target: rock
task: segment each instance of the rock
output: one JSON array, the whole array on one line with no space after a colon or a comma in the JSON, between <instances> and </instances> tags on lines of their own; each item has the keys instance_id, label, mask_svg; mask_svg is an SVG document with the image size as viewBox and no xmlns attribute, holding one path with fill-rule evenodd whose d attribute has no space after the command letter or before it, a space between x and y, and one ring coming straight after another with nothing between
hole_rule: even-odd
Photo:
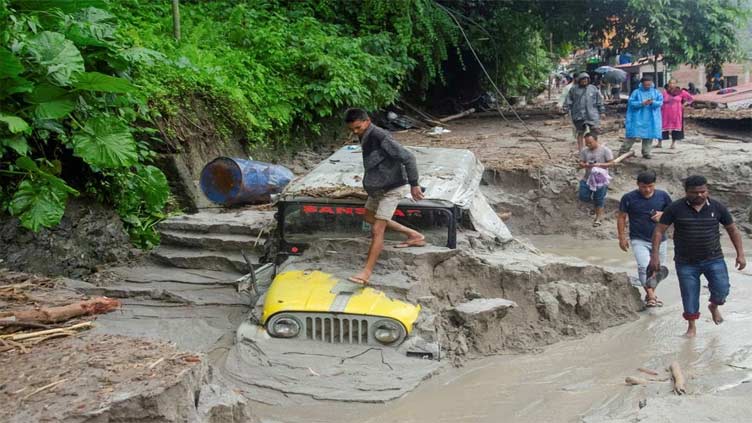
<instances>
[{"instance_id":1,"label":"rock","mask_svg":"<svg viewBox=\"0 0 752 423\"><path fill-rule=\"evenodd\" d=\"M26 272L57 276L61 275L76 278L86 276L103 264L133 259L138 253L132 246L129 238L118 215L113 211L89 199L78 198L69 200L63 217L59 225L50 229L42 229L36 234L22 227L16 217L0 217L0 241L4 244L0 249L0 259L5 267Z\"/></svg>"},{"instance_id":2,"label":"rock","mask_svg":"<svg viewBox=\"0 0 752 423\"><path fill-rule=\"evenodd\" d=\"M159 225L160 231L186 231L217 234L219 233L258 236L261 231L267 232L275 225L274 215L275 211L243 210L230 212L216 213L202 212L190 215L184 215L172 217L162 221Z\"/></svg>"},{"instance_id":3,"label":"rock","mask_svg":"<svg viewBox=\"0 0 752 423\"><path fill-rule=\"evenodd\" d=\"M559 314L559 303L556 297L552 293L544 291L537 291L536 294L536 305L538 309L540 314L546 319L552 321L557 319Z\"/></svg>"},{"instance_id":4,"label":"rock","mask_svg":"<svg viewBox=\"0 0 752 423\"><path fill-rule=\"evenodd\" d=\"M245 398L223 386L214 383L210 383L202 386L199 394L198 411L199 418L201 422L210 423L252 423L260 421L250 414L250 408Z\"/></svg>"},{"instance_id":5,"label":"rock","mask_svg":"<svg viewBox=\"0 0 752 423\"><path fill-rule=\"evenodd\" d=\"M238 252L233 253L227 252L219 252L208 250L198 250L161 246L151 253L153 257L160 262L181 268L200 269L230 272L238 272L245 273L247 270L247 265L242 255ZM251 252L247 252L249 259L254 263L258 263L258 256Z\"/></svg>"},{"instance_id":6,"label":"rock","mask_svg":"<svg viewBox=\"0 0 752 423\"><path fill-rule=\"evenodd\" d=\"M516 303L502 298L478 298L465 303L460 304L453 309L454 314L462 323L469 323L477 319L502 318L506 313L509 308L516 307Z\"/></svg>"}]
</instances>

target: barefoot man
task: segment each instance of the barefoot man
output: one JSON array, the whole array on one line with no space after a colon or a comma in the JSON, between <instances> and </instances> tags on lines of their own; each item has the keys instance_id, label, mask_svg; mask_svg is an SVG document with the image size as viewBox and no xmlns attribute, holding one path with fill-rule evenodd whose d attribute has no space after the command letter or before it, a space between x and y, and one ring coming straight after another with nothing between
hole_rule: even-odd
<instances>
[{"instance_id":1,"label":"barefoot man","mask_svg":"<svg viewBox=\"0 0 752 423\"><path fill-rule=\"evenodd\" d=\"M724 321L718 308L725 303L730 287L728 273L720 243L719 223L725 227L737 253L735 266L739 271L746 267L741 235L734 223L731 215L723 204L710 198L706 178L695 174L684 181L685 198L675 201L665 209L653 234L652 243L652 253L648 272L658 272L660 265L659 248L668 227L674 224L675 265L680 287L684 311L683 316L688 322L688 328L685 336L693 338L696 334L696 321L699 317L700 283L700 276L704 275L707 280L710 293L710 303L708 307L715 324L720 324Z\"/></svg>"},{"instance_id":2,"label":"barefoot man","mask_svg":"<svg viewBox=\"0 0 752 423\"><path fill-rule=\"evenodd\" d=\"M368 283L376 263L384 245L384 239L386 228L406 235L407 239L396 247L400 248L424 246L426 242L424 236L418 232L391 220L399 202L410 193L414 200L420 200L424 198L418 182L418 171L415 157L392 138L389 132L373 124L365 110L360 109L347 109L345 116L345 121L349 129L358 136L361 144L364 168L363 186L368 195L365 206L366 210L365 219L371 226L372 237L364 269L356 275L349 278L350 281L364 285Z\"/></svg>"}]
</instances>

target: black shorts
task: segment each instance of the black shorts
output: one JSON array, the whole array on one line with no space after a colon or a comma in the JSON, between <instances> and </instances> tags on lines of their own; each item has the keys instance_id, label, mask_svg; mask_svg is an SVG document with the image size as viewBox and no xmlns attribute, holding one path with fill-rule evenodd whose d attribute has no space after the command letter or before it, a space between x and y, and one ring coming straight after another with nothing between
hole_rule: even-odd
<instances>
[{"instance_id":1,"label":"black shorts","mask_svg":"<svg viewBox=\"0 0 752 423\"><path fill-rule=\"evenodd\" d=\"M680 131L663 131L662 134L662 138L663 140L667 140L671 137L672 141L676 141L684 139L684 135L683 131L679 130Z\"/></svg>"},{"instance_id":2,"label":"black shorts","mask_svg":"<svg viewBox=\"0 0 752 423\"><path fill-rule=\"evenodd\" d=\"M599 135L599 128L588 124L584 121L575 121L573 122L577 136L583 135L587 133L591 133L595 135Z\"/></svg>"}]
</instances>

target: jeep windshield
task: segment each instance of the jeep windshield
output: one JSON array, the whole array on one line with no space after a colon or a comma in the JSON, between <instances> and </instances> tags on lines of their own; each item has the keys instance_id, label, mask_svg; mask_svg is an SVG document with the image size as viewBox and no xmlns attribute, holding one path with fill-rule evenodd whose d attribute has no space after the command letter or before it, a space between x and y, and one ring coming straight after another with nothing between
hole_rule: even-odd
<instances>
[{"instance_id":1,"label":"jeep windshield","mask_svg":"<svg viewBox=\"0 0 752 423\"><path fill-rule=\"evenodd\" d=\"M279 203L279 219L283 243L292 246L309 243L322 238L356 238L370 235L370 226L364 221L365 209L362 204L352 200L338 200L321 201L321 199L302 199ZM456 221L454 209L426 201L415 202L403 201L396 210L392 220L423 233L430 245L456 247ZM386 240L401 241L404 237L393 231L387 231ZM294 253L299 251L288 251Z\"/></svg>"}]
</instances>

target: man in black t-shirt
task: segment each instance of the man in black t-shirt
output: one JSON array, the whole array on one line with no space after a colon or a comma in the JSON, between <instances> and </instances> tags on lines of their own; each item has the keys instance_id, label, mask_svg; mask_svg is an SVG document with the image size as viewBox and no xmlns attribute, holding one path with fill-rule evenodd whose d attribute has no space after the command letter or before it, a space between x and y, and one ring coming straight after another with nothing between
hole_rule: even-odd
<instances>
[{"instance_id":1,"label":"man in black t-shirt","mask_svg":"<svg viewBox=\"0 0 752 423\"><path fill-rule=\"evenodd\" d=\"M720 242L719 224L724 226L736 250L736 268L741 271L746 265L741 236L733 221L732 217L725 206L719 202L709 198L706 177L695 175L685 179L685 198L674 202L666 208L657 225L652 238L653 248L648 272L658 272L660 265L658 248L668 227L674 225L674 239L675 263L684 309L683 317L688 321L688 328L685 336L693 338L696 334L696 321L699 317L700 276L704 275L707 280L710 293L710 303L708 307L716 325L722 323L723 319L718 308L725 303L730 288L727 268L724 260Z\"/></svg>"}]
</instances>

